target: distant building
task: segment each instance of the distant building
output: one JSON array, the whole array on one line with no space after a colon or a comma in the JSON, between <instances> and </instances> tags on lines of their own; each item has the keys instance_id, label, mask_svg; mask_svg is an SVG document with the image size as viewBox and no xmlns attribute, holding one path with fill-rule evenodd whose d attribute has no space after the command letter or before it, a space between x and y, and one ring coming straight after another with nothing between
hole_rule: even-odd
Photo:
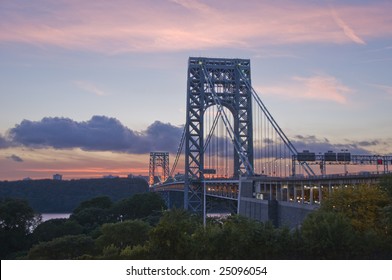
<instances>
[{"instance_id":1,"label":"distant building","mask_svg":"<svg viewBox=\"0 0 392 280\"><path fill-rule=\"evenodd\" d=\"M60 174L54 174L53 176L53 180L57 180L61 181L62 179L62 175Z\"/></svg>"},{"instance_id":2,"label":"distant building","mask_svg":"<svg viewBox=\"0 0 392 280\"><path fill-rule=\"evenodd\" d=\"M28 181L33 180L29 177L25 177L24 179L23 177L23 181Z\"/></svg>"}]
</instances>

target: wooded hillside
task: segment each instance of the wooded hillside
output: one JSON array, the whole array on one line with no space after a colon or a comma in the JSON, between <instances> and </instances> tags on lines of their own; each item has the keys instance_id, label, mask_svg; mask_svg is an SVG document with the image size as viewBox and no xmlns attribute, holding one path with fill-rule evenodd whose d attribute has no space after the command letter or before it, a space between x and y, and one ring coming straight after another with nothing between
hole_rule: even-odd
<instances>
[{"instance_id":1,"label":"wooded hillside","mask_svg":"<svg viewBox=\"0 0 392 280\"><path fill-rule=\"evenodd\" d=\"M98 196L108 196L113 201L117 201L132 196L133 194L147 192L148 188L147 182L141 178L116 178L112 179L85 179L65 181L51 180L39 180L0 182L0 198L18 198L27 200L29 204L36 212L43 213L70 213L82 202Z\"/></svg>"}]
</instances>

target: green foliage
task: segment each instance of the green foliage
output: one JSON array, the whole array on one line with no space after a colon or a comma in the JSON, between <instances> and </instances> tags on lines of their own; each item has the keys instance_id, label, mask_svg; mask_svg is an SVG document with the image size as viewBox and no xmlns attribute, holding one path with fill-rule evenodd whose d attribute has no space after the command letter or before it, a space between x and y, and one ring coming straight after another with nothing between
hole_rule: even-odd
<instances>
[{"instance_id":1,"label":"green foliage","mask_svg":"<svg viewBox=\"0 0 392 280\"><path fill-rule=\"evenodd\" d=\"M78 212L71 215L69 219L74 220L84 227L87 232L94 230L96 228L101 225L112 221L111 214L109 210L110 209L105 209L95 207L91 208L86 208Z\"/></svg>"},{"instance_id":2,"label":"green foliage","mask_svg":"<svg viewBox=\"0 0 392 280\"><path fill-rule=\"evenodd\" d=\"M391 199L387 195L380 187L373 185L361 185L363 186L349 187L335 190L330 197L323 202L321 209L328 212L333 211L343 214L348 218L355 229L363 232L370 229L375 230L380 232L384 232L383 224L382 222L383 218L381 214L384 207L391 203Z\"/></svg>"},{"instance_id":3,"label":"green foliage","mask_svg":"<svg viewBox=\"0 0 392 280\"><path fill-rule=\"evenodd\" d=\"M181 210L162 211L165 207L162 198L157 193L148 193L131 197L115 203L108 197L99 197L87 200L79 205L69 219L50 220L37 226L31 235L30 230L34 228L37 221L31 208L24 202L17 200L0 201L0 236L1 254L10 258L51 259L392 259L392 200L384 187L368 186L354 188L345 188L335 191L323 204L319 210L310 214L299 229L276 228L270 223L262 223L239 216L233 216L219 221L208 219L207 227L203 227L200 217ZM33 240L36 244L30 249Z\"/></svg>"},{"instance_id":4,"label":"green foliage","mask_svg":"<svg viewBox=\"0 0 392 280\"><path fill-rule=\"evenodd\" d=\"M307 256L312 259L347 259L352 257L352 250L354 247L354 241L356 237L356 234L352 225L347 217L340 213L323 211L317 211L310 214L305 220L301 229Z\"/></svg>"},{"instance_id":5,"label":"green foliage","mask_svg":"<svg viewBox=\"0 0 392 280\"><path fill-rule=\"evenodd\" d=\"M29 205L33 208L35 212L42 213L70 213L82 202L98 196L107 196L113 201L117 201L131 196L137 193L144 193L148 191L148 184L143 178L125 178L103 179L93 179L67 180L60 181L56 180L39 180L0 182L0 199L8 197L23 199L28 201Z\"/></svg>"},{"instance_id":6,"label":"green foliage","mask_svg":"<svg viewBox=\"0 0 392 280\"><path fill-rule=\"evenodd\" d=\"M102 254L99 259L112 260L120 259L120 249L113 244L111 244L108 246L103 248Z\"/></svg>"},{"instance_id":7,"label":"green foliage","mask_svg":"<svg viewBox=\"0 0 392 280\"><path fill-rule=\"evenodd\" d=\"M273 259L290 258L292 251L294 251L294 239L287 228L277 229L273 227L270 223L263 223L245 218L240 216L231 216L222 225L214 224L208 224L206 228L199 228L194 236L195 248L195 254L194 258L199 259Z\"/></svg>"},{"instance_id":8,"label":"green foliage","mask_svg":"<svg viewBox=\"0 0 392 280\"><path fill-rule=\"evenodd\" d=\"M392 174L387 174L389 175L385 175L381 180L380 185L381 189L385 191L392 200Z\"/></svg>"},{"instance_id":9,"label":"green foliage","mask_svg":"<svg viewBox=\"0 0 392 280\"><path fill-rule=\"evenodd\" d=\"M120 201L113 205L112 211L117 220L121 220L138 219L144 218L155 215L161 212L166 209L165 203L159 194L155 193L144 193L142 194L136 194L130 198L124 199Z\"/></svg>"},{"instance_id":10,"label":"green foliage","mask_svg":"<svg viewBox=\"0 0 392 280\"><path fill-rule=\"evenodd\" d=\"M111 212L112 202L109 197L104 197L100 196L102 197L97 197L83 202L77 207L71 215L69 219L75 221L84 227L85 232L90 232L94 230L102 224L111 222L113 219Z\"/></svg>"},{"instance_id":11,"label":"green foliage","mask_svg":"<svg viewBox=\"0 0 392 280\"><path fill-rule=\"evenodd\" d=\"M196 244L194 253L192 254L192 258L197 259L217 259L222 258L222 255L226 257L226 247L221 245L220 241L222 237L222 225L215 223L208 222L206 228L200 226L196 229L192 239L195 244Z\"/></svg>"},{"instance_id":12,"label":"green foliage","mask_svg":"<svg viewBox=\"0 0 392 280\"><path fill-rule=\"evenodd\" d=\"M392 238L392 203L382 208L381 213L382 218L381 219L381 227L383 228L386 235Z\"/></svg>"},{"instance_id":13,"label":"green foliage","mask_svg":"<svg viewBox=\"0 0 392 280\"><path fill-rule=\"evenodd\" d=\"M28 249L30 245L30 233L37 225L41 220L41 216L35 214L33 210L26 201L18 199L5 199L0 201L0 258L4 258L8 255L15 252Z\"/></svg>"},{"instance_id":14,"label":"green foliage","mask_svg":"<svg viewBox=\"0 0 392 280\"><path fill-rule=\"evenodd\" d=\"M138 220L131 220L123 222L106 224L101 227L102 234L96 241L98 248L104 248L112 245L119 249L123 249L129 246L132 247L136 245L143 245L147 241L149 237L148 235L151 228L148 223Z\"/></svg>"},{"instance_id":15,"label":"green foliage","mask_svg":"<svg viewBox=\"0 0 392 280\"><path fill-rule=\"evenodd\" d=\"M392 197L388 195L386 187L374 185L361 185L363 186L349 187L335 190L332 194L322 205L319 211L313 213L303 222L302 233L309 256L313 258L321 258L336 259L343 258L366 259L380 259L391 258L392 254Z\"/></svg>"},{"instance_id":16,"label":"green foliage","mask_svg":"<svg viewBox=\"0 0 392 280\"><path fill-rule=\"evenodd\" d=\"M352 249L353 254L353 258L358 259L392 259L392 238L387 236L380 235L380 234L373 230L368 230L364 232L359 232L355 241L355 245Z\"/></svg>"},{"instance_id":17,"label":"green foliage","mask_svg":"<svg viewBox=\"0 0 392 280\"><path fill-rule=\"evenodd\" d=\"M137 245L133 247L128 246L120 252L120 259L135 260L146 260L151 258L149 247L145 245L144 246L138 245Z\"/></svg>"},{"instance_id":18,"label":"green foliage","mask_svg":"<svg viewBox=\"0 0 392 280\"><path fill-rule=\"evenodd\" d=\"M94 241L91 237L84 235L73 235L71 236L66 236L58 238L52 240L47 242L43 242L33 246L30 250L28 254L28 259L54 260L68 260L75 259L86 254L91 255L96 255Z\"/></svg>"},{"instance_id":19,"label":"green foliage","mask_svg":"<svg viewBox=\"0 0 392 280\"><path fill-rule=\"evenodd\" d=\"M0 202L0 228L10 230L21 230L26 234L30 232L30 230L34 228L40 220L40 216L35 215L34 211L25 200L17 199L10 199L5 199Z\"/></svg>"},{"instance_id":20,"label":"green foliage","mask_svg":"<svg viewBox=\"0 0 392 280\"><path fill-rule=\"evenodd\" d=\"M213 225L209 225L206 230L200 229L197 234L201 236L199 242L201 246L197 247L199 251L196 257L211 259L243 259L254 258L257 254L257 250L255 240L256 233L260 233L264 225L258 222L250 220L240 216L234 216L227 219L222 226Z\"/></svg>"},{"instance_id":21,"label":"green foliage","mask_svg":"<svg viewBox=\"0 0 392 280\"><path fill-rule=\"evenodd\" d=\"M165 212L157 226L151 231L149 244L150 246L151 257L155 259L191 259L194 246L198 246L192 241L192 236L197 228L201 226L200 219L183 210L177 210L176 209Z\"/></svg>"},{"instance_id":22,"label":"green foliage","mask_svg":"<svg viewBox=\"0 0 392 280\"><path fill-rule=\"evenodd\" d=\"M112 202L109 197L105 196L99 196L86 201L81 202L81 204L72 212L75 214L80 212L86 209L91 208L108 209L112 206Z\"/></svg>"},{"instance_id":23,"label":"green foliage","mask_svg":"<svg viewBox=\"0 0 392 280\"><path fill-rule=\"evenodd\" d=\"M32 235L34 243L49 241L55 238L61 237L67 235L77 235L82 234L83 228L80 224L73 220L67 219L52 219L42 223L37 226Z\"/></svg>"}]
</instances>

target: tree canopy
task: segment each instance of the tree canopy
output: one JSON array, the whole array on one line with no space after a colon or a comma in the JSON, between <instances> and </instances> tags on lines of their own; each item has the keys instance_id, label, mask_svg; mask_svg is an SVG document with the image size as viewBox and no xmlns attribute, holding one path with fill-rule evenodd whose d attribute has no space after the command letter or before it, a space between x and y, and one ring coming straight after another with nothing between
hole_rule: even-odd
<instances>
[{"instance_id":1,"label":"tree canopy","mask_svg":"<svg viewBox=\"0 0 392 280\"><path fill-rule=\"evenodd\" d=\"M46 221L35 227L39 219L27 202L13 199L0 201L0 241L2 257L12 258L23 257L33 259L392 259L392 198L383 186L364 185L354 188L340 188L324 200L320 208L309 215L298 229L276 228L270 223L263 223L236 215L223 219L207 219L207 225L204 227L200 216L178 209L167 210L161 197L155 193L145 193L114 202L108 197L95 197L82 202L77 206L69 219L59 219Z\"/></svg>"},{"instance_id":2,"label":"tree canopy","mask_svg":"<svg viewBox=\"0 0 392 280\"><path fill-rule=\"evenodd\" d=\"M381 232L385 232L385 225L383 221L385 218L383 214L383 209L392 203L392 197L389 197L387 193L380 186L374 185L358 185L360 186L342 188L334 191L328 199L324 201L321 207L321 211L337 212L342 214L348 218L355 229L363 232L370 229Z\"/></svg>"},{"instance_id":3,"label":"tree canopy","mask_svg":"<svg viewBox=\"0 0 392 280\"><path fill-rule=\"evenodd\" d=\"M0 201L0 258L4 258L13 253L28 249L31 242L30 234L36 227L41 220L41 216L35 214L32 208L28 205L27 201L18 199L4 199Z\"/></svg>"},{"instance_id":4,"label":"tree canopy","mask_svg":"<svg viewBox=\"0 0 392 280\"><path fill-rule=\"evenodd\" d=\"M115 202L132 196L137 193L144 193L148 191L148 183L142 178L117 178L109 179L103 178L101 179L59 180L38 180L16 181L0 181L0 199L5 198L16 198L26 200L33 209L39 213L70 213L79 205L83 202L99 196L104 196L109 197L111 201Z\"/></svg>"}]
</instances>

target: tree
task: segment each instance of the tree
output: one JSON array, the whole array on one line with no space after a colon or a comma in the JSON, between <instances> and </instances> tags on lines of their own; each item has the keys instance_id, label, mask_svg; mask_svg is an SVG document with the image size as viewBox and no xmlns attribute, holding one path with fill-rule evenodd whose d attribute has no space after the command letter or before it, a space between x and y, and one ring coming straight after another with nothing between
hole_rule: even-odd
<instances>
[{"instance_id":1,"label":"tree","mask_svg":"<svg viewBox=\"0 0 392 280\"><path fill-rule=\"evenodd\" d=\"M67 235L77 235L82 234L83 228L80 224L73 220L65 219L52 219L42 223L37 226L32 235L34 243L49 241L55 238L61 237Z\"/></svg>"},{"instance_id":2,"label":"tree","mask_svg":"<svg viewBox=\"0 0 392 280\"><path fill-rule=\"evenodd\" d=\"M26 199L31 207L38 213L70 213L82 202L98 196L108 196L113 201L117 201L131 196L137 193L144 193L148 191L148 183L143 178L118 178L112 179L99 178L95 179L63 180L62 181L45 179L46 180L11 181L0 181L0 198L10 197Z\"/></svg>"},{"instance_id":3,"label":"tree","mask_svg":"<svg viewBox=\"0 0 392 280\"><path fill-rule=\"evenodd\" d=\"M349 251L352 258L361 259L380 259L391 258L392 254L392 197L388 192L389 180L383 180L380 185L363 185L352 187L346 187L334 191L331 196L323 202L319 211L311 215L305 220L303 230L304 240L309 244L309 237L304 230L312 230L319 233L319 244L314 248L319 248L320 253L328 254L328 245L324 243L330 239L321 238L321 234L325 232L329 233L329 237L333 237L337 240L333 241L338 243L338 237L330 234L333 232L338 232L339 228L344 231L338 234L341 240L347 239L345 243L341 247L346 249L346 251L340 251L340 258L346 258ZM308 223L318 215L324 223L316 223L314 222L312 226ZM343 224L348 221L352 229L347 226L339 225L339 222ZM328 258L338 258L339 254L333 255L331 252ZM332 219L333 215L340 215L334 220ZM343 247L349 243L352 248ZM332 216L327 219L327 215ZM343 216L346 221L342 221Z\"/></svg>"},{"instance_id":4,"label":"tree","mask_svg":"<svg viewBox=\"0 0 392 280\"><path fill-rule=\"evenodd\" d=\"M70 217L70 220L74 220L84 227L85 232L91 232L96 229L101 225L105 223L108 223L113 221L112 213L111 212L112 202L109 197L103 196L102 197L98 197L85 201L81 202L81 203L73 212Z\"/></svg>"},{"instance_id":5,"label":"tree","mask_svg":"<svg viewBox=\"0 0 392 280\"><path fill-rule=\"evenodd\" d=\"M26 201L18 199L5 199L0 201L0 257L3 258L10 254L21 250L25 250L29 247L30 243L29 235L41 220L41 216L34 213L33 209L28 204Z\"/></svg>"},{"instance_id":6,"label":"tree","mask_svg":"<svg viewBox=\"0 0 392 280\"><path fill-rule=\"evenodd\" d=\"M18 199L10 199L12 198L0 201L0 228L3 229L10 229L8 230L18 229L22 230L26 234L30 232L33 227L34 229L39 222L41 218L40 215L36 215L33 210L28 204L27 201Z\"/></svg>"},{"instance_id":7,"label":"tree","mask_svg":"<svg viewBox=\"0 0 392 280\"><path fill-rule=\"evenodd\" d=\"M151 258L151 255L149 250L149 246L145 245L143 246L139 245L133 246L135 247L128 246L120 252L120 259L135 260L146 260Z\"/></svg>"},{"instance_id":8,"label":"tree","mask_svg":"<svg viewBox=\"0 0 392 280\"><path fill-rule=\"evenodd\" d=\"M71 236L66 236L54 239L50 241L46 242L42 242L38 244L33 246L30 250L28 254L29 259L56 260L65 260L76 259L84 255L94 255L96 252L94 244L94 240L90 237L85 235L73 235Z\"/></svg>"},{"instance_id":9,"label":"tree","mask_svg":"<svg viewBox=\"0 0 392 280\"><path fill-rule=\"evenodd\" d=\"M356 233L349 219L344 215L340 213L323 211L318 210L318 211L312 213L305 219L301 228L301 232L304 240L306 255L305 257L311 259L348 259L353 257L353 252L356 237Z\"/></svg>"},{"instance_id":10,"label":"tree","mask_svg":"<svg viewBox=\"0 0 392 280\"><path fill-rule=\"evenodd\" d=\"M376 185L361 185L359 186L342 188L334 191L329 198L325 200L321 206L321 210L330 212L333 211L343 214L349 219L354 229L361 231L369 230L374 230L380 233L384 233L385 229L382 222L384 218L382 215L382 209L391 204L391 200L383 189Z\"/></svg>"},{"instance_id":11,"label":"tree","mask_svg":"<svg viewBox=\"0 0 392 280\"><path fill-rule=\"evenodd\" d=\"M81 202L79 206L73 211L74 214L78 213L86 209L91 208L107 209L111 208L113 203L112 202L109 197L105 196L99 196L101 197L96 197L86 201Z\"/></svg>"},{"instance_id":12,"label":"tree","mask_svg":"<svg viewBox=\"0 0 392 280\"><path fill-rule=\"evenodd\" d=\"M385 191L392 200L392 174L387 174L389 175L386 175L381 179L380 184L381 189Z\"/></svg>"},{"instance_id":13,"label":"tree","mask_svg":"<svg viewBox=\"0 0 392 280\"><path fill-rule=\"evenodd\" d=\"M143 245L148 240L149 236L149 231L152 229L148 223L138 220L129 220L124 222L104 224L101 229L102 234L96 241L97 246L102 249L111 245L113 245L119 249L124 249L128 246L132 247L138 245Z\"/></svg>"},{"instance_id":14,"label":"tree","mask_svg":"<svg viewBox=\"0 0 392 280\"><path fill-rule=\"evenodd\" d=\"M255 238L257 233L261 232L264 225L262 223L239 216L233 216L225 220L221 226L218 226L213 224L208 226L205 231L200 230L197 232L203 236L203 237L198 243L197 250L202 249L198 254L201 257L205 256L206 258L215 259L253 259L259 257L254 254L262 248L258 248Z\"/></svg>"},{"instance_id":15,"label":"tree","mask_svg":"<svg viewBox=\"0 0 392 280\"><path fill-rule=\"evenodd\" d=\"M292 254L294 250L293 239L288 228L277 229L273 227L271 223L263 223L240 216L235 215L230 217L221 224L209 223L206 228L199 228L193 236L193 243L196 244L195 249L195 259L285 259L292 258Z\"/></svg>"},{"instance_id":16,"label":"tree","mask_svg":"<svg viewBox=\"0 0 392 280\"><path fill-rule=\"evenodd\" d=\"M81 210L76 213L73 213L70 217L71 220L74 220L84 227L85 231L88 232L92 231L101 225L112 221L112 217L109 209L105 209L94 207L90 207L92 208L85 208Z\"/></svg>"},{"instance_id":17,"label":"tree","mask_svg":"<svg viewBox=\"0 0 392 280\"><path fill-rule=\"evenodd\" d=\"M392 238L389 236L385 236L371 230L368 230L364 232L359 232L355 241L356 242L355 247L352 251L354 254L353 258L358 259L384 259L388 260L392 259Z\"/></svg>"},{"instance_id":18,"label":"tree","mask_svg":"<svg viewBox=\"0 0 392 280\"><path fill-rule=\"evenodd\" d=\"M113 209L113 213L117 220L139 219L154 215L160 214L166 207L165 203L159 194L155 193L144 193L142 194L136 194L129 198L120 201L114 204Z\"/></svg>"},{"instance_id":19,"label":"tree","mask_svg":"<svg viewBox=\"0 0 392 280\"><path fill-rule=\"evenodd\" d=\"M194 251L194 246L198 246L192 241L192 236L201 224L200 219L183 210L177 210L175 209L170 211L165 212L157 226L151 231L150 236L149 248L152 258L157 259L192 259L192 255Z\"/></svg>"},{"instance_id":20,"label":"tree","mask_svg":"<svg viewBox=\"0 0 392 280\"><path fill-rule=\"evenodd\" d=\"M383 208L381 211L382 217L381 221L381 225L384 229L385 230L385 234L391 238L392 238L392 203Z\"/></svg>"}]
</instances>

